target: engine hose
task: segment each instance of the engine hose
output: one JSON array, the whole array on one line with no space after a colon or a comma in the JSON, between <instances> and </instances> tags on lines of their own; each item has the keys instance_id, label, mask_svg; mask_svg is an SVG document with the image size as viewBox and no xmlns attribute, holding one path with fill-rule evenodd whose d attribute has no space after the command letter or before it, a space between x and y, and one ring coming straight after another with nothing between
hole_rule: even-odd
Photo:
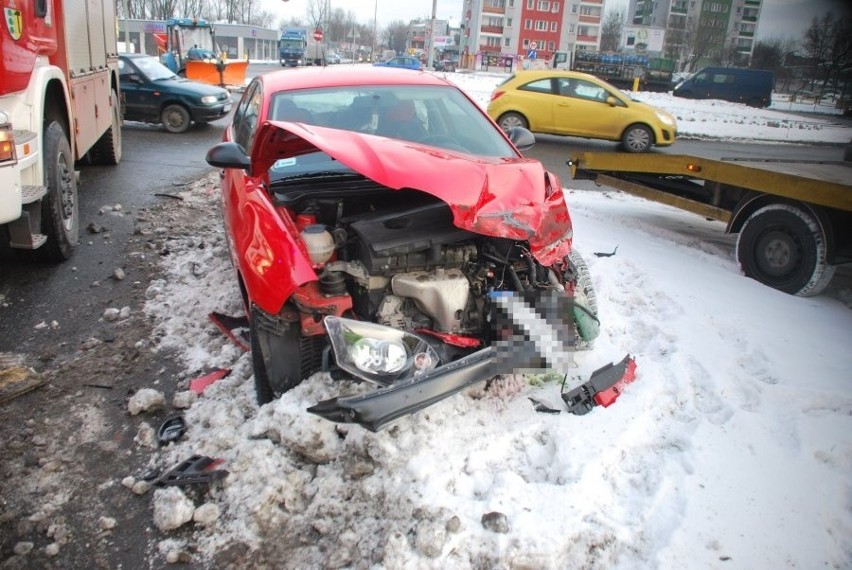
<instances>
[{"instance_id":1,"label":"engine hose","mask_svg":"<svg viewBox=\"0 0 852 570\"><path fill-rule=\"evenodd\" d=\"M511 265L508 264L505 266L508 271L513 282L518 292L522 292L527 290L523 285L517 273Z\"/></svg>"}]
</instances>

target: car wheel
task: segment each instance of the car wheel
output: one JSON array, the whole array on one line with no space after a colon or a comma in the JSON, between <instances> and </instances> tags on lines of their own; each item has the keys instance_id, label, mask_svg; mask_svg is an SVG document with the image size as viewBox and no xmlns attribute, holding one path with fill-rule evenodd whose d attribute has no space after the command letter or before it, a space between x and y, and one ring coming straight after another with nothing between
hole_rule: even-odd
<instances>
[{"instance_id":1,"label":"car wheel","mask_svg":"<svg viewBox=\"0 0 852 570\"><path fill-rule=\"evenodd\" d=\"M322 353L326 340L325 336L306 337L302 335L300 321L290 322L268 314L255 307L252 311L250 322L250 336L252 360L256 395L258 404L263 405L298 385L304 379L321 369Z\"/></svg>"},{"instance_id":2,"label":"car wheel","mask_svg":"<svg viewBox=\"0 0 852 570\"><path fill-rule=\"evenodd\" d=\"M176 104L166 105L161 114L161 121L168 132L175 133L182 133L188 130L191 120L189 113L183 106Z\"/></svg>"},{"instance_id":3,"label":"car wheel","mask_svg":"<svg viewBox=\"0 0 852 570\"><path fill-rule=\"evenodd\" d=\"M74 171L74 160L66 134L60 123L54 121L49 124L44 133L44 168L47 193L42 200L41 230L47 237L47 243L39 250L41 255L52 261L62 261L71 257L78 242L79 216L77 194L76 175Z\"/></svg>"},{"instance_id":4,"label":"car wheel","mask_svg":"<svg viewBox=\"0 0 852 570\"><path fill-rule=\"evenodd\" d=\"M121 126L122 122L119 97L113 89L110 96L110 103L112 111L112 122L110 127L99 139L89 152L89 158L93 164L102 165L116 165L120 162L122 149L121 136Z\"/></svg>"},{"instance_id":5,"label":"car wheel","mask_svg":"<svg viewBox=\"0 0 852 570\"><path fill-rule=\"evenodd\" d=\"M508 131L510 128L519 127L527 129L529 128L528 122L524 116L515 112L508 112L499 117L498 124L504 131Z\"/></svg>"},{"instance_id":6,"label":"car wheel","mask_svg":"<svg viewBox=\"0 0 852 570\"><path fill-rule=\"evenodd\" d=\"M647 151L653 144L653 134L649 128L640 124L635 124L628 127L625 131L622 137L622 145L627 152L636 153Z\"/></svg>"},{"instance_id":7,"label":"car wheel","mask_svg":"<svg viewBox=\"0 0 852 570\"><path fill-rule=\"evenodd\" d=\"M826 239L815 217L808 211L789 204L772 204L759 209L749 216L742 228L736 246L737 258L745 275L781 291L800 296L810 296L818 294L827 286L837 268L826 262Z\"/></svg>"}]
</instances>

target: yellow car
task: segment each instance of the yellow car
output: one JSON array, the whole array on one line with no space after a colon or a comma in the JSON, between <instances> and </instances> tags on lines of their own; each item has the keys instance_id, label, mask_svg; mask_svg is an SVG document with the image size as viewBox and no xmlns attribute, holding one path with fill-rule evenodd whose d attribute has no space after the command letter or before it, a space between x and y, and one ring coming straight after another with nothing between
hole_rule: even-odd
<instances>
[{"instance_id":1,"label":"yellow car","mask_svg":"<svg viewBox=\"0 0 852 570\"><path fill-rule=\"evenodd\" d=\"M652 106L633 100L622 91L606 82L588 74L561 70L524 70L516 72L498 86L492 94L486 112L506 131L513 127L522 127L540 133L619 141L627 152L644 152L653 145L668 146L675 142L677 131L676 122L673 116Z\"/></svg>"}]
</instances>

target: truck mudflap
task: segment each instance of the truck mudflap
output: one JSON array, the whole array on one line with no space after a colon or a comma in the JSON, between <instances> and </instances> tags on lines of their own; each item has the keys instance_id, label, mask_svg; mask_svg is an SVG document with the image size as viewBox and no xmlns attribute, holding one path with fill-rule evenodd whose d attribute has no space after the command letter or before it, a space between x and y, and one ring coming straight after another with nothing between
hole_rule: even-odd
<instances>
[{"instance_id":1,"label":"truck mudflap","mask_svg":"<svg viewBox=\"0 0 852 570\"><path fill-rule=\"evenodd\" d=\"M501 367L494 347L488 347L428 372L421 376L397 385L392 385L364 395L334 398L322 401L311 407L307 411L331 421L342 423L357 423L375 433L388 423L403 416L417 412L461 391L466 388L501 373ZM625 386L635 380L636 361L628 354L623 360L616 364L609 364L595 371L588 382L561 394L570 414L583 415L597 405L607 407L613 403L623 391Z\"/></svg>"},{"instance_id":2,"label":"truck mudflap","mask_svg":"<svg viewBox=\"0 0 852 570\"><path fill-rule=\"evenodd\" d=\"M357 423L375 432L388 423L405 415L412 414L436 403L474 384L497 375L497 363L496 352L493 347L488 347L427 372L406 382L389 386L364 395L345 397L339 397L322 401L311 407L307 411L329 420L341 423Z\"/></svg>"}]
</instances>

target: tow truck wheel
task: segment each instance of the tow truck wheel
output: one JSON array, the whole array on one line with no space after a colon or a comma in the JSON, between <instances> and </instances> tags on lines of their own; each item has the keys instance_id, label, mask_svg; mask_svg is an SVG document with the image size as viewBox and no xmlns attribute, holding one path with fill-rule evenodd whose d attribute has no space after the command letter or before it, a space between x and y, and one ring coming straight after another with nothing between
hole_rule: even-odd
<instances>
[{"instance_id":1,"label":"tow truck wheel","mask_svg":"<svg viewBox=\"0 0 852 570\"><path fill-rule=\"evenodd\" d=\"M634 153L644 152L650 149L653 143L653 134L651 130L644 125L638 124L633 124L624 131L622 138L622 145L627 152Z\"/></svg>"},{"instance_id":2,"label":"tow truck wheel","mask_svg":"<svg viewBox=\"0 0 852 570\"><path fill-rule=\"evenodd\" d=\"M112 111L112 120L111 127L100 138L89 152L89 156L93 164L102 165L116 165L120 162L122 149L121 138L121 126L122 122L119 98L114 89L110 95L110 103Z\"/></svg>"},{"instance_id":3,"label":"tow truck wheel","mask_svg":"<svg viewBox=\"0 0 852 570\"><path fill-rule=\"evenodd\" d=\"M180 134L186 131L190 128L191 118L188 112L183 106L176 104L166 105L161 114L161 121L168 132Z\"/></svg>"},{"instance_id":4,"label":"tow truck wheel","mask_svg":"<svg viewBox=\"0 0 852 570\"><path fill-rule=\"evenodd\" d=\"M44 132L44 162L45 184L48 190L42 201L41 224L41 231L49 238L39 251L47 259L53 261L62 261L71 257L78 242L79 215L77 195L76 175L74 171L74 160L68 139L60 123L50 122Z\"/></svg>"},{"instance_id":5,"label":"tow truck wheel","mask_svg":"<svg viewBox=\"0 0 852 570\"><path fill-rule=\"evenodd\" d=\"M811 296L819 294L829 283L836 268L826 262L826 240L820 225L810 212L788 204L771 204L756 211L745 221L737 242L737 258L745 275L781 291L800 296Z\"/></svg>"},{"instance_id":6,"label":"tow truck wheel","mask_svg":"<svg viewBox=\"0 0 852 570\"><path fill-rule=\"evenodd\" d=\"M252 311L250 322L250 337L256 396L259 405L265 404L298 385L304 379L321 368L321 343L326 337L304 337L301 333L300 322L288 322L266 313L255 307Z\"/></svg>"}]
</instances>

